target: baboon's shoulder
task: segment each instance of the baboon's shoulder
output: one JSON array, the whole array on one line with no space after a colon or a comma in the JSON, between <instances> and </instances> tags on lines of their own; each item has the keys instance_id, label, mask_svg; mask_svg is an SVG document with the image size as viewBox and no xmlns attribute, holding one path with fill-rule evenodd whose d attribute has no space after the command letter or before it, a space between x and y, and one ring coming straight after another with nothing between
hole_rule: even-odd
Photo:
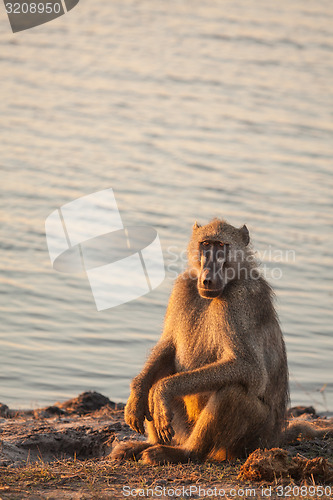
<instances>
[{"instance_id":1,"label":"baboon's shoulder","mask_svg":"<svg viewBox=\"0 0 333 500\"><path fill-rule=\"evenodd\" d=\"M203 302L206 303L205 299L201 298L198 293L196 279L192 279L186 271L176 278L170 297L166 315L166 319L171 319L175 321L181 321L188 320L192 317L197 318L200 314L203 306Z\"/></svg>"},{"instance_id":2,"label":"baboon's shoulder","mask_svg":"<svg viewBox=\"0 0 333 500\"><path fill-rule=\"evenodd\" d=\"M191 277L189 272L185 271L176 278L171 295L171 299L174 298L178 300L182 300L186 302L189 300L196 300L199 296L197 289L197 279Z\"/></svg>"},{"instance_id":3,"label":"baboon's shoulder","mask_svg":"<svg viewBox=\"0 0 333 500\"><path fill-rule=\"evenodd\" d=\"M232 282L225 294L231 316L235 322L245 322L254 327L262 326L266 323L277 322L277 317L273 302L274 292L266 280L259 276L256 280L241 280Z\"/></svg>"}]
</instances>

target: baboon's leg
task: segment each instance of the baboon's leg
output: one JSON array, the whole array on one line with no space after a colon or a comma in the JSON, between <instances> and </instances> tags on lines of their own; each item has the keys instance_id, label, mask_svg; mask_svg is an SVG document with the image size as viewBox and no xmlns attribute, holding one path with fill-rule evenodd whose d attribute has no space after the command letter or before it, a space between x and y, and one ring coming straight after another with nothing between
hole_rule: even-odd
<instances>
[{"instance_id":1,"label":"baboon's leg","mask_svg":"<svg viewBox=\"0 0 333 500\"><path fill-rule=\"evenodd\" d=\"M146 429L148 436L148 440L143 442L144 441L130 441L118 444L112 451L110 457L111 459L118 460L126 459L131 460L136 460L141 458L141 453L146 449L158 443L158 438L155 427L152 421L146 421Z\"/></svg>"},{"instance_id":2,"label":"baboon's leg","mask_svg":"<svg viewBox=\"0 0 333 500\"><path fill-rule=\"evenodd\" d=\"M268 408L255 396L250 396L242 386L232 386L220 390L211 395L206 406L200 414L191 434L182 447L186 451L192 456L202 459L218 460L233 459L246 453L249 448L260 446L259 438L269 414Z\"/></svg>"},{"instance_id":3,"label":"baboon's leg","mask_svg":"<svg viewBox=\"0 0 333 500\"><path fill-rule=\"evenodd\" d=\"M128 442L123 442L116 445L112 451L109 457L113 460L137 460L141 458L141 454L144 450L152 445L151 443L139 441L126 441Z\"/></svg>"},{"instance_id":4,"label":"baboon's leg","mask_svg":"<svg viewBox=\"0 0 333 500\"><path fill-rule=\"evenodd\" d=\"M158 443L159 441L159 439L153 421L149 421L145 420L146 433L148 434L148 438L147 442L149 442L151 446Z\"/></svg>"},{"instance_id":5,"label":"baboon's leg","mask_svg":"<svg viewBox=\"0 0 333 500\"><path fill-rule=\"evenodd\" d=\"M172 444L180 444L184 443L190 434L193 427L193 424L189 421L187 411L184 402L182 398L176 398L171 403L171 411L173 415L172 420L172 427L175 433L172 439ZM145 421L146 430L148 437L148 441L153 444L157 444L158 443L163 444L163 441L159 438L153 421L149 421ZM149 396L150 400L153 396L155 386L150 389Z\"/></svg>"},{"instance_id":6,"label":"baboon's leg","mask_svg":"<svg viewBox=\"0 0 333 500\"><path fill-rule=\"evenodd\" d=\"M153 421L147 421L146 419L145 424L148 437L147 442L137 441L130 441L117 444L111 453L110 458L114 460L138 460L142 458L145 460L142 453L147 449L161 445L164 448L170 448L171 450L173 460L167 460L171 462L177 460L178 455L174 452L179 448L168 446L164 446L159 440ZM174 416L172 425L174 426L175 431L175 435L172 441L173 443L177 444L185 441L190 434L190 430L187 424L186 411L182 400L172 402L172 409ZM147 459L146 461L150 463L161 463L165 461L164 459L159 462ZM179 454L183 456L182 449Z\"/></svg>"},{"instance_id":7,"label":"baboon's leg","mask_svg":"<svg viewBox=\"0 0 333 500\"><path fill-rule=\"evenodd\" d=\"M147 463L155 465L171 463L187 463L189 459L189 455L180 447L157 444L148 448L144 450L141 456L143 461Z\"/></svg>"},{"instance_id":8,"label":"baboon's leg","mask_svg":"<svg viewBox=\"0 0 333 500\"><path fill-rule=\"evenodd\" d=\"M222 461L228 459L233 459L242 456L265 443L261 443L260 436L265 434L265 427L269 425L269 411L267 406L255 396L250 396L243 387L235 385L215 392L210 396L206 405L200 413L192 431L184 442L179 446L169 446L158 444L146 449L142 454L142 458L145 462L154 464L187 462L190 458L194 459Z\"/></svg>"},{"instance_id":9,"label":"baboon's leg","mask_svg":"<svg viewBox=\"0 0 333 500\"><path fill-rule=\"evenodd\" d=\"M247 448L251 449L260 445L258 441L264 425L269 413L267 407L256 397L250 397L242 386L231 386L211 394L206 405L199 414L195 424L185 440L178 440L181 446L169 446L158 444L146 449L142 454L142 458L145 462L153 464L188 462L189 458L204 460L220 460L233 459L246 453Z\"/></svg>"},{"instance_id":10,"label":"baboon's leg","mask_svg":"<svg viewBox=\"0 0 333 500\"><path fill-rule=\"evenodd\" d=\"M243 455L261 445L260 439L269 416L269 411L266 405L255 396L250 396L243 387L234 385L211 394L206 405L199 415L191 433L185 441L179 446L167 446L159 444L146 449L142 454L142 458L145 462L154 464L187 462L189 458L193 459L222 461L228 459L234 459Z\"/></svg>"},{"instance_id":11,"label":"baboon's leg","mask_svg":"<svg viewBox=\"0 0 333 500\"><path fill-rule=\"evenodd\" d=\"M172 409L173 417L171 423L175 433L170 444L175 445L182 445L188 438L191 433L193 428L193 424L188 418L187 411L182 398L177 399L179 400L174 400L171 407Z\"/></svg>"},{"instance_id":12,"label":"baboon's leg","mask_svg":"<svg viewBox=\"0 0 333 500\"><path fill-rule=\"evenodd\" d=\"M172 424L175 434L170 443L174 446L164 445L159 439L153 422L149 421L146 421L146 429L148 433L148 439L151 443L150 446L145 449L140 456L144 462L152 464L175 463L184 463L188 462L189 458L188 454L179 446L186 441L190 434L193 426L188 420L188 416L186 410L183 400L180 398L172 402L172 411L173 415Z\"/></svg>"}]
</instances>

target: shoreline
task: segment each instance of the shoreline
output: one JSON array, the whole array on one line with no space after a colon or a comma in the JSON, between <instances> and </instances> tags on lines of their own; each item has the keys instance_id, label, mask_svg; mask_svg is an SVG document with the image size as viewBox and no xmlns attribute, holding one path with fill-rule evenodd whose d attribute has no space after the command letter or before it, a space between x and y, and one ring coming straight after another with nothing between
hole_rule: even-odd
<instances>
[{"instance_id":1,"label":"shoreline","mask_svg":"<svg viewBox=\"0 0 333 500\"><path fill-rule=\"evenodd\" d=\"M178 488L179 498L196 498L202 498L202 488L217 488L215 497L220 489L225 492L225 498L239 498L246 495L246 488L252 488L256 495L251 498L265 498L263 487L271 488L270 498L279 498L277 488L289 485L308 487L312 485L330 487L333 496L333 419L317 415L312 407L295 407L290 412L290 418L314 423L320 427L329 429L326 436L310 440L300 439L284 448L261 452L253 458L253 453L248 459L217 463L194 463L158 466L147 465L141 462L113 462L108 457L114 443L130 439L146 439L129 428L124 419L122 403L115 404L103 395L93 392L86 392L73 399L36 410L12 410L0 402L0 500L33 499L59 500L66 499L114 499L137 496L156 498L171 498L172 494L162 488ZM236 487L240 492L238 497L229 492ZM144 488L156 491L152 497ZM296 473L292 467L301 466ZM317 498L309 493L308 498Z\"/></svg>"}]
</instances>

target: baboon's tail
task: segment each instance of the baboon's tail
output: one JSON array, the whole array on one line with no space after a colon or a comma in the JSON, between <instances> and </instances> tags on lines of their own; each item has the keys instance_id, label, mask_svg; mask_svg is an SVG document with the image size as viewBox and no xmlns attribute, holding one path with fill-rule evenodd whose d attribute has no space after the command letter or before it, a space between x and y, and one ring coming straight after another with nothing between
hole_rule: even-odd
<instances>
[{"instance_id":1,"label":"baboon's tail","mask_svg":"<svg viewBox=\"0 0 333 500\"><path fill-rule=\"evenodd\" d=\"M333 421L328 423L328 425L321 425L314 422L310 422L297 420L291 420L281 436L282 444L286 445L298 439L313 439L318 438L333 437Z\"/></svg>"}]
</instances>

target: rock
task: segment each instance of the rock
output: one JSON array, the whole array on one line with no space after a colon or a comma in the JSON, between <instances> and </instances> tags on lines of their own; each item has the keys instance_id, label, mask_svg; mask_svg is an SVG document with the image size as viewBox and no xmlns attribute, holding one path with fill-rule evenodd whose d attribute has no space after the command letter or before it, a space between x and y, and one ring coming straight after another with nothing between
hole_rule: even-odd
<instances>
[{"instance_id":1,"label":"rock","mask_svg":"<svg viewBox=\"0 0 333 500\"><path fill-rule=\"evenodd\" d=\"M117 405L106 397L99 393L94 391L89 391L81 394L77 397L69 400L63 403L58 403L54 406L66 411L68 413L74 413L82 415L98 410L107 405L114 409Z\"/></svg>"},{"instance_id":2,"label":"rock","mask_svg":"<svg viewBox=\"0 0 333 500\"><path fill-rule=\"evenodd\" d=\"M55 405L51 406L50 406L43 409L43 412L49 415L65 415L66 413L66 412L57 406Z\"/></svg>"},{"instance_id":3,"label":"rock","mask_svg":"<svg viewBox=\"0 0 333 500\"><path fill-rule=\"evenodd\" d=\"M318 416L315 410L312 406L307 407L303 406L297 406L289 409L287 413L288 418L293 417L298 417L301 415L306 414L311 415L315 418Z\"/></svg>"},{"instance_id":4,"label":"rock","mask_svg":"<svg viewBox=\"0 0 333 500\"><path fill-rule=\"evenodd\" d=\"M9 409L7 405L0 403L0 416L3 417L7 417L9 412Z\"/></svg>"}]
</instances>

